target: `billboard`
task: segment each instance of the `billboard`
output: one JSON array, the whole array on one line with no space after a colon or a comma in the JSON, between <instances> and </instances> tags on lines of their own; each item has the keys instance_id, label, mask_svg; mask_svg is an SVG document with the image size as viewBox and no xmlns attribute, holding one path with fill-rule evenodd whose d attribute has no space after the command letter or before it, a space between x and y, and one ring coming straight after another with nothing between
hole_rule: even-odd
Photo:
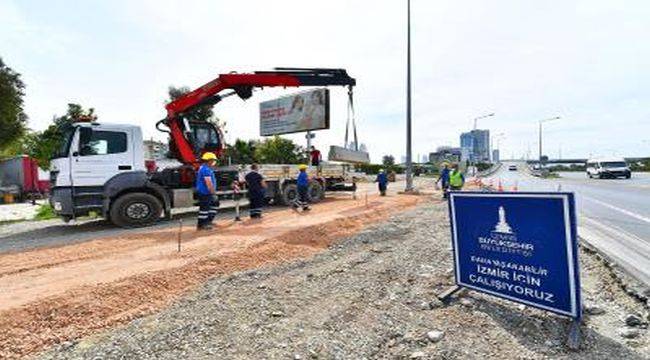
<instances>
[{"instance_id":1,"label":"billboard","mask_svg":"<svg viewBox=\"0 0 650 360\"><path fill-rule=\"evenodd\" d=\"M572 193L501 193L451 192L449 202L456 281L457 285L497 296L574 318L581 317L580 285L574 197Z\"/></svg>"},{"instance_id":2,"label":"billboard","mask_svg":"<svg viewBox=\"0 0 650 360\"><path fill-rule=\"evenodd\" d=\"M309 131L329 128L329 90L323 88L302 92L260 103L260 136L266 136Z\"/></svg>"}]
</instances>

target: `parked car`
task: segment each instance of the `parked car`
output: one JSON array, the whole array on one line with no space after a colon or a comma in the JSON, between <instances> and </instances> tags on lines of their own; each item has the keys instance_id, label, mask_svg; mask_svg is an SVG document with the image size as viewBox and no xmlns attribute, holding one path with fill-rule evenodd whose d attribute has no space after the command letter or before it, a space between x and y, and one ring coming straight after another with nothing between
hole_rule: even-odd
<instances>
[{"instance_id":1,"label":"parked car","mask_svg":"<svg viewBox=\"0 0 650 360\"><path fill-rule=\"evenodd\" d=\"M631 178L631 169L623 158L604 158L602 159L591 159L586 162L586 173L589 178L614 178L623 177L628 179Z\"/></svg>"},{"instance_id":2,"label":"parked car","mask_svg":"<svg viewBox=\"0 0 650 360\"><path fill-rule=\"evenodd\" d=\"M515 165L509 165L508 170L511 171L517 171L517 166Z\"/></svg>"}]
</instances>

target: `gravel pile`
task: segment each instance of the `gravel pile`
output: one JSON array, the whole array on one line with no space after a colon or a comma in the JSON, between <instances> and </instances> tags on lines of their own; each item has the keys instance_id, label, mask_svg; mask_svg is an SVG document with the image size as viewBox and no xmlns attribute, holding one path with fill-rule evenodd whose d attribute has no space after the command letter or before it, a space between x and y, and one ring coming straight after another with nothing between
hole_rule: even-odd
<instances>
[{"instance_id":1,"label":"gravel pile","mask_svg":"<svg viewBox=\"0 0 650 360\"><path fill-rule=\"evenodd\" d=\"M136 320L125 326L74 342L63 343L40 357L48 359L89 358L164 359L226 358L231 359L358 359L391 358L416 359L497 358L645 359L650 353L650 336L647 329L647 310L618 287L606 268L596 259L582 253L584 296L591 312L586 314L581 351L569 351L564 344L569 323L566 319L527 307L469 291L463 292L444 306L435 297L453 283L448 223L445 204L428 202L412 210L395 216L342 241L311 259L214 278L197 291L158 314Z\"/></svg>"}]
</instances>

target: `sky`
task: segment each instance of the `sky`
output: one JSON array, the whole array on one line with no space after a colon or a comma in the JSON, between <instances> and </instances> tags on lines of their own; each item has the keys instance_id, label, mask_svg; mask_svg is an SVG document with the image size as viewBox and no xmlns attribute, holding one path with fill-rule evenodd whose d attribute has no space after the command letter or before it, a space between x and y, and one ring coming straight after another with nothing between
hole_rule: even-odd
<instances>
[{"instance_id":1,"label":"sky","mask_svg":"<svg viewBox=\"0 0 650 360\"><path fill-rule=\"evenodd\" d=\"M405 154L406 117L406 1L317 1L188 1L60 1L0 0L0 58L21 75L26 85L25 105L31 129L44 129L55 115L64 113L68 102L95 108L101 122L140 124L147 138L166 139L154 127L156 121L163 118L167 89L170 85L196 88L223 73L267 70L277 66L345 68L356 79L355 108L360 142L367 144L373 162L390 153L398 159ZM413 155L419 158L443 145L459 146L459 134L472 128L474 118L492 112L495 116L480 120L477 125L503 137L498 141L503 158L537 157L538 120L558 116L562 119L544 124L544 152L551 157L650 156L650 4L646 1L494 0L490 1L412 0ZM215 107L215 113L226 124L227 140L259 138L259 102L305 89L263 89L246 101L231 96ZM345 88L331 88L331 129L316 132L315 145L325 151L330 145L343 145L347 99ZM304 144L304 134L286 136Z\"/></svg>"}]
</instances>

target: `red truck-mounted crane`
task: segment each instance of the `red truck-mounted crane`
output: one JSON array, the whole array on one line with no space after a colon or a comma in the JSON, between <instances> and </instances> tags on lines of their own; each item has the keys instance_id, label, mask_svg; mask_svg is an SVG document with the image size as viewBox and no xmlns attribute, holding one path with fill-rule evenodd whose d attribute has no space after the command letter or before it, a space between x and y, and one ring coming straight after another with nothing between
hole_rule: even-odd
<instances>
[{"instance_id":1,"label":"red truck-mounted crane","mask_svg":"<svg viewBox=\"0 0 650 360\"><path fill-rule=\"evenodd\" d=\"M166 105L167 117L157 123L157 128L161 130L159 126L163 124L167 126L172 140L172 146L175 157L184 164L196 166L198 159L202 152L209 151L221 154L223 150L223 139L221 130L214 128L205 122L189 122L182 114L198 106L209 105L214 105L227 96L236 95L245 100L251 97L254 88L275 87L330 86L330 85L347 86L351 89L356 85L356 80L350 77L344 69L277 68L272 71L259 71L252 73L237 73L221 74L217 78L171 102ZM207 131L210 138L217 139L216 143L199 144L196 134L197 130ZM226 89L232 91L225 94L219 94Z\"/></svg>"},{"instance_id":2,"label":"red truck-mounted crane","mask_svg":"<svg viewBox=\"0 0 650 360\"><path fill-rule=\"evenodd\" d=\"M224 142L222 131L209 122L194 120L189 112L199 106L213 106L225 97L236 95L243 99L251 98L254 88L273 87L329 86L348 86L350 97L356 81L342 69L277 68L271 71L221 74L215 79L166 105L167 116L156 123L156 128L170 134L170 153L183 164L178 167L149 171L145 168L142 147L142 131L137 125L113 124L93 121L76 123L64 132L65 142L54 157L50 177L52 188L51 203L58 214L67 219L93 212L99 213L119 226L143 226L156 221L163 211L168 219L171 215L171 208L192 206L195 202L193 189L195 173L201 154L207 151L223 154ZM276 181L272 181L266 194L286 204L295 194L292 176L293 170L288 165L269 165L268 170L274 174ZM321 180L313 182L314 199L319 198L325 190L344 190L348 187L344 178L345 172L340 165L338 169L322 170ZM232 197L231 183L238 178L239 168L224 166L217 168L218 195L223 198Z\"/></svg>"}]
</instances>

